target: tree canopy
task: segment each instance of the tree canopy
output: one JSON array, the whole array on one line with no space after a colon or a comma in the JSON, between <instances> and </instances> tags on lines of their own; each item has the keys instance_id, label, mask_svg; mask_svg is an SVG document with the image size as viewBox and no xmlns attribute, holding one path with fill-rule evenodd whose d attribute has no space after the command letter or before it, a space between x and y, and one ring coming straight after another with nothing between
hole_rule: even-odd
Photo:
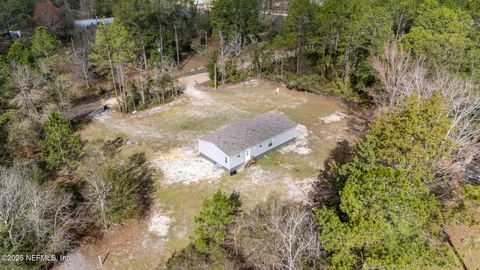
<instances>
[{"instance_id":1,"label":"tree canopy","mask_svg":"<svg viewBox=\"0 0 480 270\"><path fill-rule=\"evenodd\" d=\"M49 32L48 28L44 27L45 26L41 26L36 28L33 36L31 42L31 49L32 53L35 58L47 57L52 55L60 46L60 42Z\"/></svg>"},{"instance_id":2,"label":"tree canopy","mask_svg":"<svg viewBox=\"0 0 480 270\"><path fill-rule=\"evenodd\" d=\"M202 209L199 214L195 219L196 224L194 245L200 252L208 254L216 246L221 246L228 234L229 227L234 221L235 215L239 212L241 204L238 193L233 193L229 196L219 190L210 198L205 198L202 204Z\"/></svg>"},{"instance_id":3,"label":"tree canopy","mask_svg":"<svg viewBox=\"0 0 480 270\"><path fill-rule=\"evenodd\" d=\"M212 3L212 7L210 15L210 20L215 32L217 33L221 32L229 41L235 33L239 34L244 38L248 37L249 34L255 36L259 32L260 0L247 0L243 1L227 0L214 0Z\"/></svg>"},{"instance_id":4,"label":"tree canopy","mask_svg":"<svg viewBox=\"0 0 480 270\"><path fill-rule=\"evenodd\" d=\"M441 6L427 10L415 20L414 25L409 33L404 36L403 40L407 47L420 56L423 55L427 57L427 61L434 70L444 69L454 73L461 73L465 75L472 75L477 74L479 68L480 56L480 49L478 45L478 35L475 39L475 30L472 18L467 12L457 8L453 8L445 6Z\"/></svg>"},{"instance_id":5,"label":"tree canopy","mask_svg":"<svg viewBox=\"0 0 480 270\"><path fill-rule=\"evenodd\" d=\"M42 160L46 162L48 168L53 169L58 169L64 166L70 167L74 164L76 156L80 154L82 146L80 138L75 135L72 127L69 121L60 116L59 112L53 112L49 117L43 126L45 137L40 142L41 156Z\"/></svg>"},{"instance_id":6,"label":"tree canopy","mask_svg":"<svg viewBox=\"0 0 480 270\"><path fill-rule=\"evenodd\" d=\"M357 145L354 154L354 161L338 167L337 182L339 200L337 205L324 206L316 211L323 247L329 255L328 260L331 268L349 269L357 267L394 267L417 268L431 267L435 265L443 265L449 261L447 252L438 235L442 218L439 209L439 202L430 189L427 181L431 181L438 161L448 153L446 136L449 120L446 115L442 98L437 94L424 101L415 95L410 96L403 107L381 117L375 121L364 140Z\"/></svg>"}]
</instances>

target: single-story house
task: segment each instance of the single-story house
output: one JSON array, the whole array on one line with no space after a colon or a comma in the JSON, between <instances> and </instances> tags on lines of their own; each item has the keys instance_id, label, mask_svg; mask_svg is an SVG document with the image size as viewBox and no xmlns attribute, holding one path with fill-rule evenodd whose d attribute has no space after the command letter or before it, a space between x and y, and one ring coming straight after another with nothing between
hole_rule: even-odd
<instances>
[{"instance_id":1,"label":"single-story house","mask_svg":"<svg viewBox=\"0 0 480 270\"><path fill-rule=\"evenodd\" d=\"M253 118L236 121L219 130L199 139L199 150L201 155L221 166L231 173L235 171L253 157L258 157L267 152L296 138L297 134L297 124L288 119L285 115L275 112L269 112L257 116Z\"/></svg>"},{"instance_id":2,"label":"single-story house","mask_svg":"<svg viewBox=\"0 0 480 270\"><path fill-rule=\"evenodd\" d=\"M77 28L86 28L91 26L95 26L99 24L109 24L113 23L114 18L112 17L108 18L103 18L97 19L99 18L91 19L75 20L74 22L74 26Z\"/></svg>"}]
</instances>

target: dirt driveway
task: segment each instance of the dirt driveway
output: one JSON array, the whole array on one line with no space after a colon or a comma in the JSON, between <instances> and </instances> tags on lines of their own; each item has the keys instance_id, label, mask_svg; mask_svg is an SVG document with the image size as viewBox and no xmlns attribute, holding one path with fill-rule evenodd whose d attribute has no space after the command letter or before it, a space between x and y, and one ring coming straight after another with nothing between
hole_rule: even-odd
<instances>
[{"instance_id":1,"label":"dirt driveway","mask_svg":"<svg viewBox=\"0 0 480 270\"><path fill-rule=\"evenodd\" d=\"M186 245L194 227L193 219L200 209L202 199L219 189L240 192L244 207L250 207L273 192L297 201L304 201L313 182L327 157L338 141L345 139L355 139L350 108L337 99L324 97L303 92L290 91L280 84L261 80L252 80L235 85L226 86L215 90L206 86L195 87L209 80L206 73L180 79L186 88L185 94L171 103L131 115L125 116L115 112L107 112L100 115L79 133L86 140L100 139L104 140L122 136L133 143L124 147L124 151L131 153L140 151L145 152L153 168L157 169L155 205L147 219L139 221L129 221L106 232L102 240L83 243L79 249L71 254L71 262L60 265L59 269L77 269L82 264L93 270L99 267L99 259L107 257L103 269L153 269L172 253ZM280 111L299 124L299 136L295 141L262 157L256 165L231 176L198 156L197 139L235 120L250 117L272 110Z\"/></svg>"}]
</instances>

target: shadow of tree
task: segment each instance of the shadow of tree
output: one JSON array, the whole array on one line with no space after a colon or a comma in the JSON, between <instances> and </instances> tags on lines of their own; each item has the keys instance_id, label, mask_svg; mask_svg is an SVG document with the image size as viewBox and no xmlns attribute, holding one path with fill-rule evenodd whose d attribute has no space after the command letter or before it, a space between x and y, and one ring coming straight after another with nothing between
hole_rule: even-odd
<instances>
[{"instance_id":1,"label":"shadow of tree","mask_svg":"<svg viewBox=\"0 0 480 270\"><path fill-rule=\"evenodd\" d=\"M309 200L313 208L316 208L324 206L336 205L339 201L339 196L338 191L342 189L344 183L341 179L338 172L339 167L351 161L352 159L353 148L349 141L344 140L337 142L336 147L331 152L324 164L324 169L321 170L317 179L314 183L312 189L309 194Z\"/></svg>"}]
</instances>

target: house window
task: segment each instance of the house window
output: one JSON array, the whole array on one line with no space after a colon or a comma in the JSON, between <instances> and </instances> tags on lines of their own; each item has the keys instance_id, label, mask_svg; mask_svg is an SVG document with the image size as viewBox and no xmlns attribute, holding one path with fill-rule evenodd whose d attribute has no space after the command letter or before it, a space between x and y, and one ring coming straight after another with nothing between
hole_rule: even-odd
<instances>
[{"instance_id":1,"label":"house window","mask_svg":"<svg viewBox=\"0 0 480 270\"><path fill-rule=\"evenodd\" d=\"M228 163L228 157L225 157L225 163Z\"/></svg>"},{"instance_id":2,"label":"house window","mask_svg":"<svg viewBox=\"0 0 480 270\"><path fill-rule=\"evenodd\" d=\"M271 147L273 144L273 139L269 139L268 146L269 147Z\"/></svg>"}]
</instances>

